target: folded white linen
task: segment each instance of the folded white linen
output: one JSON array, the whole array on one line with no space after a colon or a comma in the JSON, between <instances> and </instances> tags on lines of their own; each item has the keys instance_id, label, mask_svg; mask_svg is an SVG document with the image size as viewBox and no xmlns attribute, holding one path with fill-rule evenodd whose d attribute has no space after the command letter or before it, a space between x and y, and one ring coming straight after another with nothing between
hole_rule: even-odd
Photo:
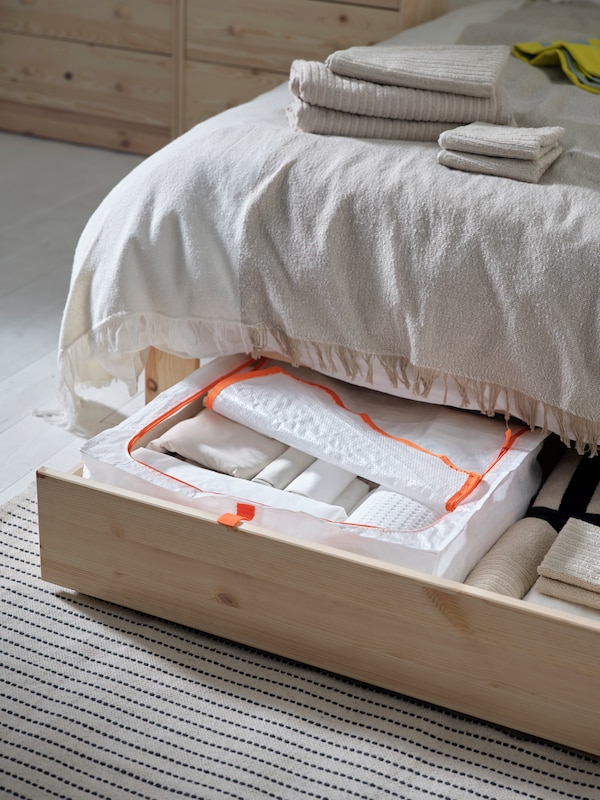
<instances>
[{"instance_id":1,"label":"folded white linen","mask_svg":"<svg viewBox=\"0 0 600 800\"><path fill-rule=\"evenodd\" d=\"M548 169L561 154L564 148L558 144L538 160L528 161L521 158L506 158L465 153L441 149L438 154L438 161L441 165L458 170L508 178L529 183L537 183Z\"/></svg>"},{"instance_id":2,"label":"folded white linen","mask_svg":"<svg viewBox=\"0 0 600 800\"><path fill-rule=\"evenodd\" d=\"M539 160L552 150L559 142L566 131L562 126L550 126L531 128L492 124L482 120L443 132L437 142L443 149L468 153L515 159Z\"/></svg>"},{"instance_id":3,"label":"folded white linen","mask_svg":"<svg viewBox=\"0 0 600 800\"><path fill-rule=\"evenodd\" d=\"M161 436L145 445L148 449L163 453L173 453L203 466L235 477L249 479L259 473L262 469L285 451L286 445L207 409L203 409L200 413L177 423Z\"/></svg>"},{"instance_id":4,"label":"folded white linen","mask_svg":"<svg viewBox=\"0 0 600 800\"><path fill-rule=\"evenodd\" d=\"M600 527L573 517L568 519L540 564L538 570L539 575L544 578L578 587L588 592L595 592L598 596L598 607L600 607Z\"/></svg>"},{"instance_id":5,"label":"folded white linen","mask_svg":"<svg viewBox=\"0 0 600 800\"><path fill-rule=\"evenodd\" d=\"M307 468L315 461L315 457L301 451L293 447L288 447L285 451L262 470L253 478L253 482L259 483L279 489L284 489L295 478Z\"/></svg>"},{"instance_id":6,"label":"folded white linen","mask_svg":"<svg viewBox=\"0 0 600 800\"><path fill-rule=\"evenodd\" d=\"M365 46L358 46L334 52L326 60L326 64L334 73L379 83L412 88L451 92L478 97L492 97L500 74L508 60L510 49L505 45L421 45L417 46L383 46L376 48Z\"/></svg>"},{"instance_id":7,"label":"folded white linen","mask_svg":"<svg viewBox=\"0 0 600 800\"><path fill-rule=\"evenodd\" d=\"M293 129L315 134L361 138L432 142L437 141L442 132L453 126L457 123L392 119L348 113L311 105L295 97L287 109L288 120Z\"/></svg>"},{"instance_id":8,"label":"folded white linen","mask_svg":"<svg viewBox=\"0 0 600 800\"><path fill-rule=\"evenodd\" d=\"M349 523L368 526L375 526L388 530L412 530L417 531L434 523L436 518L435 512L418 502L397 492L382 487L378 487L367 495L365 499L350 513L346 521Z\"/></svg>"},{"instance_id":9,"label":"folded white linen","mask_svg":"<svg viewBox=\"0 0 600 800\"><path fill-rule=\"evenodd\" d=\"M333 501L333 506L340 506L345 509L346 513L350 514L360 501L364 499L371 489L370 484L361 478L357 476Z\"/></svg>"},{"instance_id":10,"label":"folded white linen","mask_svg":"<svg viewBox=\"0 0 600 800\"><path fill-rule=\"evenodd\" d=\"M237 503L241 501L252 505L256 509L255 520L260 524L265 524L261 514L273 512L276 519L280 519L278 512L289 511L294 513L294 534L307 535L315 525L315 519L343 523L348 513L341 507L275 489L267 485L259 484L212 470L208 470L194 463L183 461L173 456L143 447L134 450L134 460L130 463L139 474L145 474L150 482L144 489L145 480L134 479L133 473L127 473L128 488L148 493L149 489L153 495L176 501L192 507L200 507L212 514L234 513ZM123 485L123 473L120 474L118 485ZM177 488L173 491L165 488L170 485ZM278 529L271 523L271 529Z\"/></svg>"},{"instance_id":11,"label":"folded white linen","mask_svg":"<svg viewBox=\"0 0 600 800\"><path fill-rule=\"evenodd\" d=\"M490 123L507 124L514 123L511 104L506 92L500 85L488 99L445 92L377 84L372 82L334 74L323 62L300 60L294 60L290 69L289 86L291 94L310 105L364 116L421 121L470 122L477 120Z\"/></svg>"},{"instance_id":12,"label":"folded white linen","mask_svg":"<svg viewBox=\"0 0 600 800\"><path fill-rule=\"evenodd\" d=\"M286 487L285 491L325 503L339 505L335 500L349 485L357 476L353 473L321 459L316 459Z\"/></svg>"}]
</instances>

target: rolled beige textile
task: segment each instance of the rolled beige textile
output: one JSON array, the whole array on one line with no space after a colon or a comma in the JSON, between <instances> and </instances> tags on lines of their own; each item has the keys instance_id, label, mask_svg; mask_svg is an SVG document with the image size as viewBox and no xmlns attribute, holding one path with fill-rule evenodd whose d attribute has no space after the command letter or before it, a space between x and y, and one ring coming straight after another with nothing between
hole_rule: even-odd
<instances>
[{"instance_id":1,"label":"rolled beige textile","mask_svg":"<svg viewBox=\"0 0 600 800\"><path fill-rule=\"evenodd\" d=\"M529 516L519 520L509 528L475 566L463 583L517 599L522 599L533 586L538 578L537 568L556 538L556 531L547 521Z\"/></svg>"}]
</instances>

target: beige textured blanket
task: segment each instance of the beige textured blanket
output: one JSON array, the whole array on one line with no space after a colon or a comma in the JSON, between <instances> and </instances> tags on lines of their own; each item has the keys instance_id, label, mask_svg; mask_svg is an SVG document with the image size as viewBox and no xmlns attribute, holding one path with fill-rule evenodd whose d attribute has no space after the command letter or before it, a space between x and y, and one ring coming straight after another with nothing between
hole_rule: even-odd
<instances>
[{"instance_id":1,"label":"beige textured blanket","mask_svg":"<svg viewBox=\"0 0 600 800\"><path fill-rule=\"evenodd\" d=\"M437 144L311 136L282 128L273 131L271 146L245 207L244 234L240 243L240 289L242 320L258 353L269 335L276 337L282 352L297 362L302 347L310 347L325 369L341 364L348 376L368 375L375 362L384 365L392 382L407 384L419 396L426 397L433 378L443 376L486 411L501 406L504 396L526 421L532 421L537 400L573 431L578 443L600 440L599 360L600 320L597 289L600 266L599 231L600 154L598 149L599 97L581 91L556 75L511 58L501 75L520 126L563 126L565 152L535 185L445 169L437 163ZM494 43L559 37L574 24L572 8L544 3L547 27L540 30L539 15L529 16L530 7L510 13L493 26ZM484 26L472 26L467 32L467 41L488 44L490 34Z\"/></svg>"}]
</instances>

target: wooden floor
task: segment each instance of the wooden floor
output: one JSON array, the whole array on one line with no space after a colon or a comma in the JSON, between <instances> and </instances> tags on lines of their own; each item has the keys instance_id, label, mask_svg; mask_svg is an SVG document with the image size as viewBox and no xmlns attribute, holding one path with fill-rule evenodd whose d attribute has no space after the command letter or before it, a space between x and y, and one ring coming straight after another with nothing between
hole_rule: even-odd
<instances>
[{"instance_id":1,"label":"wooden floor","mask_svg":"<svg viewBox=\"0 0 600 800\"><path fill-rule=\"evenodd\" d=\"M56 361L59 328L70 277L74 248L87 219L112 187L141 161L142 157L0 132L0 454L0 503L6 501L33 480L35 471L41 465L67 468L77 464L79 447L83 439L37 416L38 410L59 410ZM132 398L123 387L116 386L92 394L91 432L107 427L139 407L143 401L141 393Z\"/></svg>"}]
</instances>

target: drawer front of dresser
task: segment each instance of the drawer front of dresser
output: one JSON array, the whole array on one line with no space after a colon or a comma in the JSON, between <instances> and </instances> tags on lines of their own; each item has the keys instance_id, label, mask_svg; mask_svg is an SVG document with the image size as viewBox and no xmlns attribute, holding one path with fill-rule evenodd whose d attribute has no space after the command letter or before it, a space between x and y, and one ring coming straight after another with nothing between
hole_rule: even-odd
<instances>
[{"instance_id":1,"label":"drawer front of dresser","mask_svg":"<svg viewBox=\"0 0 600 800\"><path fill-rule=\"evenodd\" d=\"M202 0L188 0L186 54L187 59L286 73L293 59L323 60L330 52L357 44L374 43L394 34L400 27L400 13L398 8L379 8L343 3L314 0L226 0L209 4Z\"/></svg>"},{"instance_id":2,"label":"drawer front of dresser","mask_svg":"<svg viewBox=\"0 0 600 800\"><path fill-rule=\"evenodd\" d=\"M2 10L0 14L0 31L25 34L64 41L84 42L157 53L171 53L171 25L174 0L96 0L92 2L79 0L2 0Z\"/></svg>"},{"instance_id":3,"label":"drawer front of dresser","mask_svg":"<svg viewBox=\"0 0 600 800\"><path fill-rule=\"evenodd\" d=\"M84 44L62 42L15 34L0 34L0 99L50 109L62 110L161 127L168 125L171 105L171 58Z\"/></svg>"}]
</instances>

